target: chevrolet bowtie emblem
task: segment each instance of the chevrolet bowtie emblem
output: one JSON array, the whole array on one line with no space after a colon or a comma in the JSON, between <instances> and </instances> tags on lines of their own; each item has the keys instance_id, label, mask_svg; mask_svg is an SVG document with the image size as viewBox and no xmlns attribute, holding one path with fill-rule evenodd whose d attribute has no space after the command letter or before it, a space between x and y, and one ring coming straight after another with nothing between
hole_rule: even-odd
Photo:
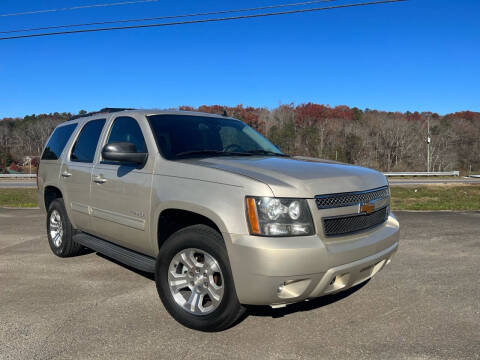
<instances>
[{"instance_id":1,"label":"chevrolet bowtie emblem","mask_svg":"<svg viewBox=\"0 0 480 360\"><path fill-rule=\"evenodd\" d=\"M360 212L363 213L369 214L373 212L375 209L375 204L373 203L362 203L364 204L360 204Z\"/></svg>"}]
</instances>

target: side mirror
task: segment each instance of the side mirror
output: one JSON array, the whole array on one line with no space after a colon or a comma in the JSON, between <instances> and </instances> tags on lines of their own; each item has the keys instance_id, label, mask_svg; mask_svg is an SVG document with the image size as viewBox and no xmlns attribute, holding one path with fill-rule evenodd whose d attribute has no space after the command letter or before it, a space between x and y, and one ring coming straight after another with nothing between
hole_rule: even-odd
<instances>
[{"instance_id":1,"label":"side mirror","mask_svg":"<svg viewBox=\"0 0 480 360\"><path fill-rule=\"evenodd\" d=\"M102 150L102 155L103 159L108 161L123 162L140 164L144 164L148 157L148 153L141 153L137 152L137 149L135 144L128 142L114 142L104 146Z\"/></svg>"}]
</instances>

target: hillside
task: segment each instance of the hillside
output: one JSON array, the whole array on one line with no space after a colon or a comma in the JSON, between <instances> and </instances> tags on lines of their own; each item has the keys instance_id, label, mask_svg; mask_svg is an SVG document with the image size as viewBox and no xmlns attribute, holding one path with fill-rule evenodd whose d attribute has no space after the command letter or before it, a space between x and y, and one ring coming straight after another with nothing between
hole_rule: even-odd
<instances>
[{"instance_id":1,"label":"hillside","mask_svg":"<svg viewBox=\"0 0 480 360\"><path fill-rule=\"evenodd\" d=\"M431 145L431 171L464 170L480 170L480 113L467 111L449 114L443 116L433 113L401 112L388 112L368 109L362 110L345 106L330 107L325 105L309 103L296 105L281 105L274 109L247 107L240 105L231 108L219 105L192 107L182 105L181 110L191 110L223 114L225 110L228 115L242 120L262 133L286 153L331 159L370 167L385 171L426 171L426 153L427 119L430 119ZM52 113L51 114L31 115L16 119L8 118L0 120L0 168L4 169L13 160L21 160L25 156L38 156L46 140L56 125L70 118L72 113Z\"/></svg>"}]
</instances>

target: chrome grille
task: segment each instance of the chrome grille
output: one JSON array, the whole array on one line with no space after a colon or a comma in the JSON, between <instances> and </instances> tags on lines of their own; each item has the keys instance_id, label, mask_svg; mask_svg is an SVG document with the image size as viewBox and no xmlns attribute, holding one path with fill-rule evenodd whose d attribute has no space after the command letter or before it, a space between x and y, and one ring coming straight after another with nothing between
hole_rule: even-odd
<instances>
[{"instance_id":1,"label":"chrome grille","mask_svg":"<svg viewBox=\"0 0 480 360\"><path fill-rule=\"evenodd\" d=\"M323 218L323 222L324 232L326 236L336 236L349 234L373 228L383 223L387 220L389 213L389 206L388 206L368 214L360 214L328 218Z\"/></svg>"},{"instance_id":2,"label":"chrome grille","mask_svg":"<svg viewBox=\"0 0 480 360\"><path fill-rule=\"evenodd\" d=\"M371 201L380 199L389 198L390 194L387 186L385 187L379 188L366 191L358 192L341 193L324 195L319 195L315 196L315 199L318 209L326 209L350 206L359 204L363 203L367 203Z\"/></svg>"}]
</instances>

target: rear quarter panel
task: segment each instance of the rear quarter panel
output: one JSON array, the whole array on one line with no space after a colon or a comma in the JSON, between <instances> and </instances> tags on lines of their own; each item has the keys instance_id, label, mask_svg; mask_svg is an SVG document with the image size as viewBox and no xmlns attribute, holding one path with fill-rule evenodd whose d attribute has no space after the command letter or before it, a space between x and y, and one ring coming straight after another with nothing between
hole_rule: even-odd
<instances>
[{"instance_id":1,"label":"rear quarter panel","mask_svg":"<svg viewBox=\"0 0 480 360\"><path fill-rule=\"evenodd\" d=\"M67 213L71 219L70 209L67 205L68 194L64 190L60 178L60 174L64 158L68 155L73 144L81 128L82 122L81 120L76 120L71 122L71 124L76 124L76 127L65 146L58 160L40 160L38 175L38 188L37 192L38 198L38 204L42 212L46 213L48 210L45 206L44 196L46 187L51 186L58 188L64 197ZM50 139L50 136L42 151L42 155L45 147ZM63 123L58 126L66 125Z\"/></svg>"},{"instance_id":2,"label":"rear quarter panel","mask_svg":"<svg viewBox=\"0 0 480 360\"><path fill-rule=\"evenodd\" d=\"M37 191L38 205L41 210L45 215L48 209L45 208L45 201L44 197L45 187L50 186L59 187L59 174L61 166L60 160L41 160L39 167L38 174L38 189Z\"/></svg>"}]
</instances>

